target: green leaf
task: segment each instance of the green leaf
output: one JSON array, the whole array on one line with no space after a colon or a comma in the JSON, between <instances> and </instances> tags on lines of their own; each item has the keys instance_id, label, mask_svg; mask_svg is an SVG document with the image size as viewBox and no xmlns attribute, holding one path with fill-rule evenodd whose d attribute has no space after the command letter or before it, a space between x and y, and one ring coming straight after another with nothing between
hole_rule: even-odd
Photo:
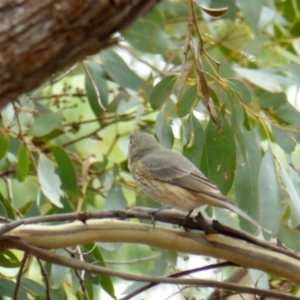
<instances>
[{"instance_id":1,"label":"green leaf","mask_svg":"<svg viewBox=\"0 0 300 300\"><path fill-rule=\"evenodd\" d=\"M263 1L255 1L243 0L239 0L239 3L242 11L252 31L256 34L259 21L258 23L261 14Z\"/></svg>"},{"instance_id":2,"label":"green leaf","mask_svg":"<svg viewBox=\"0 0 300 300\"><path fill-rule=\"evenodd\" d=\"M158 9L155 8L143 18L137 21L127 30L122 33L127 42L128 42L136 49L143 52L154 53L159 53L163 54L167 53L168 49L168 39L166 34L162 27L164 23L164 21L159 13Z\"/></svg>"},{"instance_id":3,"label":"green leaf","mask_svg":"<svg viewBox=\"0 0 300 300\"><path fill-rule=\"evenodd\" d=\"M200 165L203 147L205 139L205 136L204 131L201 124L196 117L192 114L190 114L185 125L185 135L187 139L187 143L186 144L183 148L183 154L192 162L200 169Z\"/></svg>"},{"instance_id":4,"label":"green leaf","mask_svg":"<svg viewBox=\"0 0 300 300\"><path fill-rule=\"evenodd\" d=\"M125 209L125 208L127 204L126 198L124 197L122 189L118 186L113 186L108 193L105 201L104 210L118 210Z\"/></svg>"},{"instance_id":5,"label":"green leaf","mask_svg":"<svg viewBox=\"0 0 300 300\"><path fill-rule=\"evenodd\" d=\"M259 211L260 211L258 194L258 181L259 171L261 164L262 157L260 149L255 140L253 132L249 132L243 128L243 133L245 137L246 147L246 156L243 155L239 147L237 149L237 164L234 185L236 197L237 202L239 207L249 215L256 220L258 220L260 214ZM243 229L254 233L256 230L254 227L242 218L240 218L240 222Z\"/></svg>"},{"instance_id":6,"label":"green leaf","mask_svg":"<svg viewBox=\"0 0 300 300\"><path fill-rule=\"evenodd\" d=\"M182 96L179 100L177 104L178 117L183 117L190 113L195 102L197 101L198 91L197 85L195 85L186 89Z\"/></svg>"},{"instance_id":7,"label":"green leaf","mask_svg":"<svg viewBox=\"0 0 300 300\"><path fill-rule=\"evenodd\" d=\"M15 268L20 266L20 262L18 258L14 253L9 250L5 249L0 252L0 266L6 268Z\"/></svg>"},{"instance_id":8,"label":"green leaf","mask_svg":"<svg viewBox=\"0 0 300 300\"><path fill-rule=\"evenodd\" d=\"M260 94L259 95L259 101L262 108L266 109L273 110L287 103L287 98L285 94L283 93L276 93L266 92L266 91Z\"/></svg>"},{"instance_id":9,"label":"green leaf","mask_svg":"<svg viewBox=\"0 0 300 300\"><path fill-rule=\"evenodd\" d=\"M292 228L293 228L297 227L300 223L300 205L299 207L300 199L298 193L295 187L293 182L290 178L288 174L285 169L281 166L280 169L280 173L282 181L285 186L288 193L290 197L291 202L290 200L291 220L291 224Z\"/></svg>"},{"instance_id":10,"label":"green leaf","mask_svg":"<svg viewBox=\"0 0 300 300\"><path fill-rule=\"evenodd\" d=\"M46 290L45 286L44 286L39 283L28 278L22 278L21 282L21 286L25 288L32 296L44 296L46 292Z\"/></svg>"},{"instance_id":11,"label":"green leaf","mask_svg":"<svg viewBox=\"0 0 300 300\"><path fill-rule=\"evenodd\" d=\"M5 206L2 202L3 198L2 200L2 196L1 194L0 203L0 216L5 217L7 217L7 214Z\"/></svg>"},{"instance_id":12,"label":"green leaf","mask_svg":"<svg viewBox=\"0 0 300 300\"><path fill-rule=\"evenodd\" d=\"M137 206L143 206L153 208L157 208L157 209L161 208L161 204L155 201L151 198L144 192L141 190L137 192L135 204Z\"/></svg>"},{"instance_id":13,"label":"green leaf","mask_svg":"<svg viewBox=\"0 0 300 300\"><path fill-rule=\"evenodd\" d=\"M16 288L16 284L15 282L4 279L0 279L0 295L3 296L11 298L13 298L15 289ZM25 289L21 286L18 291L17 299L20 300L26 300L28 299L27 294Z\"/></svg>"},{"instance_id":14,"label":"green leaf","mask_svg":"<svg viewBox=\"0 0 300 300\"><path fill-rule=\"evenodd\" d=\"M135 108L141 105L141 103L137 98L133 97L128 97L128 99L127 100L124 96L121 102L120 100L120 102L116 111L116 113L120 115L125 113L132 108Z\"/></svg>"},{"instance_id":15,"label":"green leaf","mask_svg":"<svg viewBox=\"0 0 300 300\"><path fill-rule=\"evenodd\" d=\"M280 227L280 230L278 234L278 239L287 247L294 250L299 253L300 251L300 233L299 231L289 227L286 225L282 224Z\"/></svg>"},{"instance_id":16,"label":"green leaf","mask_svg":"<svg viewBox=\"0 0 300 300\"><path fill-rule=\"evenodd\" d=\"M9 148L9 141L8 136L4 133L0 135L0 160L2 160L5 156Z\"/></svg>"},{"instance_id":17,"label":"green leaf","mask_svg":"<svg viewBox=\"0 0 300 300\"><path fill-rule=\"evenodd\" d=\"M92 61L88 61L84 63L90 75L86 74L85 79L85 87L89 103L96 117L97 116L101 116L103 112L101 105L100 106L99 101L95 88L97 91L100 96L101 103L103 107L107 107L108 101L108 94L107 81L105 77L105 73L102 67L99 63ZM92 82L93 79L94 85Z\"/></svg>"},{"instance_id":18,"label":"green leaf","mask_svg":"<svg viewBox=\"0 0 300 300\"><path fill-rule=\"evenodd\" d=\"M60 179L56 173L55 172L55 168L53 162L47 158L44 154L40 154L39 160L38 163L38 178L43 194L55 205L59 207L63 207L60 201L60 196L62 196L63 192L60 188L61 183Z\"/></svg>"},{"instance_id":19,"label":"green leaf","mask_svg":"<svg viewBox=\"0 0 300 300\"><path fill-rule=\"evenodd\" d=\"M282 92L282 89L278 81L278 80L277 76L267 71L262 70L248 69L239 67L235 67L234 70L241 76L245 78L252 83L257 86L267 91L275 93L279 93Z\"/></svg>"},{"instance_id":20,"label":"green leaf","mask_svg":"<svg viewBox=\"0 0 300 300\"><path fill-rule=\"evenodd\" d=\"M177 75L171 75L167 77L166 77L159 82L159 83L155 85L150 96L150 102L151 106L154 110L159 109L161 108L165 101L169 99L170 96L177 81L178 77Z\"/></svg>"},{"instance_id":21,"label":"green leaf","mask_svg":"<svg viewBox=\"0 0 300 300\"><path fill-rule=\"evenodd\" d=\"M113 81L120 85L121 87L128 88L135 90L142 88L145 84L144 80L131 70L128 66L123 60L120 56L111 50L105 50L100 53L101 62L103 67L105 71L111 79Z\"/></svg>"},{"instance_id":22,"label":"green leaf","mask_svg":"<svg viewBox=\"0 0 300 300\"><path fill-rule=\"evenodd\" d=\"M255 35L255 38L248 43L243 49L246 53L255 56L260 56L260 52L262 51L263 47L267 47L269 42L269 38L263 33L261 34Z\"/></svg>"},{"instance_id":23,"label":"green leaf","mask_svg":"<svg viewBox=\"0 0 300 300\"><path fill-rule=\"evenodd\" d=\"M300 113L294 106L289 103L286 94L282 92L283 93L273 93L265 92L258 95L259 97L261 107L265 109L267 113L271 115L280 121L291 125L299 125L300 123Z\"/></svg>"},{"instance_id":24,"label":"green leaf","mask_svg":"<svg viewBox=\"0 0 300 300\"><path fill-rule=\"evenodd\" d=\"M35 137L42 137L46 136L56 130L60 131L58 132L63 132L62 120L62 116L61 113L46 112L48 113L44 114L43 114L36 118L35 119L30 129L30 134L34 136Z\"/></svg>"},{"instance_id":25,"label":"green leaf","mask_svg":"<svg viewBox=\"0 0 300 300\"><path fill-rule=\"evenodd\" d=\"M252 98L251 92L248 86L241 81L239 80L234 79L230 79L229 81L228 79L228 84L232 91L233 96L237 97L240 101L247 105L251 104Z\"/></svg>"},{"instance_id":26,"label":"green leaf","mask_svg":"<svg viewBox=\"0 0 300 300\"><path fill-rule=\"evenodd\" d=\"M22 144L19 149L18 155L17 158L17 171L18 179L22 182L24 181L28 173L29 167L29 157L27 149L25 145L23 144Z\"/></svg>"},{"instance_id":27,"label":"green leaf","mask_svg":"<svg viewBox=\"0 0 300 300\"><path fill-rule=\"evenodd\" d=\"M174 138L172 129L169 123L162 112L160 112L157 116L155 126L156 134L161 145L166 148L171 149L173 145L174 141Z\"/></svg>"},{"instance_id":28,"label":"green leaf","mask_svg":"<svg viewBox=\"0 0 300 300\"><path fill-rule=\"evenodd\" d=\"M210 121L205 131L205 139L201 161L201 169L204 173L211 181L217 185L221 192L225 195L228 193L233 183L236 164L236 147L233 132L230 125L225 118L222 123L221 128L212 121Z\"/></svg>"},{"instance_id":29,"label":"green leaf","mask_svg":"<svg viewBox=\"0 0 300 300\"><path fill-rule=\"evenodd\" d=\"M260 214L259 223L265 228L271 231L273 237L278 232L280 223L281 213L280 195L276 173L276 169L272 151L270 147L269 147L262 160L261 165L259 170L258 183L258 193L260 205Z\"/></svg>"},{"instance_id":30,"label":"green leaf","mask_svg":"<svg viewBox=\"0 0 300 300\"><path fill-rule=\"evenodd\" d=\"M277 118L283 121L288 124L293 125L299 125L300 123L300 112L292 105L288 102L274 110L274 114L275 114Z\"/></svg>"},{"instance_id":31,"label":"green leaf","mask_svg":"<svg viewBox=\"0 0 300 300\"><path fill-rule=\"evenodd\" d=\"M228 89L227 93L228 97L228 100L226 104L226 108L229 112L229 114L228 119L231 125L231 127L234 133L234 135L244 156L246 155L246 151L245 140L244 136L242 132L243 125L245 121L246 112L245 111L241 104L241 103L236 96L236 93L235 93Z\"/></svg>"},{"instance_id":32,"label":"green leaf","mask_svg":"<svg viewBox=\"0 0 300 300\"><path fill-rule=\"evenodd\" d=\"M297 144L297 141L292 132L291 132L287 129L288 130L284 130L280 128L273 126L272 125L272 130L275 140L281 148L285 151L289 153L291 153L294 151Z\"/></svg>"},{"instance_id":33,"label":"green leaf","mask_svg":"<svg viewBox=\"0 0 300 300\"><path fill-rule=\"evenodd\" d=\"M58 174L60 178L62 185L62 189L71 197L77 197L79 194L79 189L77 181L76 171L74 165L72 161L63 148L57 146L53 146L52 148L51 146L52 153L53 153L58 166Z\"/></svg>"},{"instance_id":34,"label":"green leaf","mask_svg":"<svg viewBox=\"0 0 300 300\"><path fill-rule=\"evenodd\" d=\"M0 196L1 210L2 216L8 217L9 218L13 220L15 220L14 208L13 210L12 205L8 199L3 197L2 193L0 191Z\"/></svg>"},{"instance_id":35,"label":"green leaf","mask_svg":"<svg viewBox=\"0 0 300 300\"><path fill-rule=\"evenodd\" d=\"M60 287L62 284L66 276L69 269L69 267L67 267L55 264L52 264L51 267L50 281L52 290L53 289L56 289ZM54 251L56 252L55 253L62 256L69 257L69 254L63 249L58 249Z\"/></svg>"},{"instance_id":36,"label":"green leaf","mask_svg":"<svg viewBox=\"0 0 300 300\"><path fill-rule=\"evenodd\" d=\"M103 267L106 267L106 265L102 255L98 247L95 247L94 244L87 244L89 245L85 245L84 247L89 253L93 258L93 261L97 261L97 264ZM100 284L105 291L114 299L116 298L115 294L114 287L111 277L106 275L101 275L100 278Z\"/></svg>"}]
</instances>

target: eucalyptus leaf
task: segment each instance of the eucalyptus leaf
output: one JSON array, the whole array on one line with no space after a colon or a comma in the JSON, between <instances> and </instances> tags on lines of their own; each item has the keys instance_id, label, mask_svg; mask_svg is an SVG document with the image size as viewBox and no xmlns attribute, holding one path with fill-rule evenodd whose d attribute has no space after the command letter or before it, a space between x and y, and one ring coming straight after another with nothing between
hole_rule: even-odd
<instances>
[{"instance_id":1,"label":"eucalyptus leaf","mask_svg":"<svg viewBox=\"0 0 300 300\"><path fill-rule=\"evenodd\" d=\"M279 228L280 221L281 215L281 206L280 197L279 186L276 174L276 168L273 155L270 146L262 160L261 165L259 170L258 183L258 191L260 211L260 224L271 232L273 236L278 232Z\"/></svg>"},{"instance_id":2,"label":"eucalyptus leaf","mask_svg":"<svg viewBox=\"0 0 300 300\"><path fill-rule=\"evenodd\" d=\"M161 80L160 82L155 85L150 96L150 102L151 106L154 110L159 109L161 108L164 103L168 100L172 93L174 87L177 81L178 77L177 75L170 75Z\"/></svg>"},{"instance_id":3,"label":"eucalyptus leaf","mask_svg":"<svg viewBox=\"0 0 300 300\"><path fill-rule=\"evenodd\" d=\"M183 150L183 154L199 168L200 168L200 165L203 147L205 140L205 136L203 128L201 124L196 117L192 114L190 114L187 120L185 127L185 134L188 135L188 139L186 144L184 145Z\"/></svg>"},{"instance_id":4,"label":"eucalyptus leaf","mask_svg":"<svg viewBox=\"0 0 300 300\"><path fill-rule=\"evenodd\" d=\"M223 119L221 127L217 125L212 121L210 121L205 131L205 138L202 156L201 161L201 169L204 173L211 181L217 185L221 192L225 195L228 193L233 183L236 165L236 147L233 132L230 125L226 119Z\"/></svg>"},{"instance_id":5,"label":"eucalyptus leaf","mask_svg":"<svg viewBox=\"0 0 300 300\"><path fill-rule=\"evenodd\" d=\"M18 178L20 181L24 181L27 175L29 168L29 157L27 149L25 145L23 143L20 147L18 154L17 161L17 172Z\"/></svg>"},{"instance_id":6,"label":"eucalyptus leaf","mask_svg":"<svg viewBox=\"0 0 300 300\"><path fill-rule=\"evenodd\" d=\"M194 85L186 89L181 98L178 102L177 105L178 116L180 117L184 117L185 116L189 113L191 112L193 106L197 99L198 90L197 85Z\"/></svg>"},{"instance_id":7,"label":"eucalyptus leaf","mask_svg":"<svg viewBox=\"0 0 300 300\"><path fill-rule=\"evenodd\" d=\"M60 187L61 186L61 182L58 175L55 172L55 167L52 161L47 158L48 157L43 154L41 154L39 158L38 165L38 178L41 189L42 190L44 195L55 205L62 208L62 204L59 197L63 195L63 192Z\"/></svg>"},{"instance_id":8,"label":"eucalyptus leaf","mask_svg":"<svg viewBox=\"0 0 300 300\"><path fill-rule=\"evenodd\" d=\"M108 89L104 71L102 66L98 63L93 61L88 61L84 63L88 72L85 77L85 87L89 103L95 115L97 116L101 116L108 103Z\"/></svg>"},{"instance_id":9,"label":"eucalyptus leaf","mask_svg":"<svg viewBox=\"0 0 300 300\"><path fill-rule=\"evenodd\" d=\"M53 146L51 149L57 163L58 167L58 172L62 185L62 189L72 197L76 197L79 196L79 188L77 183L77 179L75 167L72 161L68 155L63 148L57 146Z\"/></svg>"},{"instance_id":10,"label":"eucalyptus leaf","mask_svg":"<svg viewBox=\"0 0 300 300\"><path fill-rule=\"evenodd\" d=\"M283 167L282 168L281 166L280 171L281 178L283 182L290 197L291 217L291 225L293 228L297 227L300 223L300 205L299 207L300 200L299 195L290 177L286 171Z\"/></svg>"},{"instance_id":11,"label":"eucalyptus leaf","mask_svg":"<svg viewBox=\"0 0 300 300\"><path fill-rule=\"evenodd\" d=\"M245 136L246 148L246 156L243 155L239 147L237 149L237 161L235 178L234 183L236 198L239 207L249 215L256 220L258 220L260 215L259 199L258 192L258 181L260 166L261 166L262 156L260 149L255 139L253 132L249 132L243 128L243 135ZM240 218L240 221L242 228L254 233L256 231L251 224Z\"/></svg>"},{"instance_id":12,"label":"eucalyptus leaf","mask_svg":"<svg viewBox=\"0 0 300 300\"><path fill-rule=\"evenodd\" d=\"M112 50L105 50L100 53L101 63L102 61L102 66L105 71L111 79L113 81L120 85L121 87L128 88L135 90L142 88L145 84L144 80L131 70L128 66L119 55Z\"/></svg>"},{"instance_id":13,"label":"eucalyptus leaf","mask_svg":"<svg viewBox=\"0 0 300 300\"><path fill-rule=\"evenodd\" d=\"M294 135L288 128L285 130L282 129L275 126L272 126L272 131L275 139L279 146L284 150L289 153L291 153L294 151L297 144L297 140Z\"/></svg>"},{"instance_id":14,"label":"eucalyptus leaf","mask_svg":"<svg viewBox=\"0 0 300 300\"><path fill-rule=\"evenodd\" d=\"M0 160L4 158L6 154L9 149L9 140L6 134L1 134L0 137Z\"/></svg>"},{"instance_id":15,"label":"eucalyptus leaf","mask_svg":"<svg viewBox=\"0 0 300 300\"><path fill-rule=\"evenodd\" d=\"M127 201L120 187L118 186L113 186L108 193L106 198L105 203L104 209L107 210L120 210L125 209L126 205L127 205Z\"/></svg>"},{"instance_id":16,"label":"eucalyptus leaf","mask_svg":"<svg viewBox=\"0 0 300 300\"><path fill-rule=\"evenodd\" d=\"M157 116L155 125L156 133L156 134L161 145L166 148L171 149L173 145L174 141L174 138L172 129L169 123L163 113L164 112L160 112Z\"/></svg>"}]
</instances>

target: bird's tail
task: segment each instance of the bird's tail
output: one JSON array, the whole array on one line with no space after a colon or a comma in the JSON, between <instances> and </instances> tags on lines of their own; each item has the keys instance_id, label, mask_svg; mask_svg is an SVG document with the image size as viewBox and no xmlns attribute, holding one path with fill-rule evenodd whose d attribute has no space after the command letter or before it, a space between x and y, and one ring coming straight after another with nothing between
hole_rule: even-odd
<instances>
[{"instance_id":1,"label":"bird's tail","mask_svg":"<svg viewBox=\"0 0 300 300\"><path fill-rule=\"evenodd\" d=\"M207 197L203 199L202 197L202 203L203 203L214 206L228 209L236 213L240 216L254 225L258 228L268 233L272 233L270 231L264 228L255 220L242 210L220 193L216 194L217 193L205 192L207 193L202 192L203 195L204 193Z\"/></svg>"},{"instance_id":2,"label":"bird's tail","mask_svg":"<svg viewBox=\"0 0 300 300\"><path fill-rule=\"evenodd\" d=\"M270 233L269 231L265 229L255 220L246 213L243 211L238 207L234 204L230 202L224 202L224 207L225 207L230 210L236 213L260 229L264 230L265 231Z\"/></svg>"}]
</instances>

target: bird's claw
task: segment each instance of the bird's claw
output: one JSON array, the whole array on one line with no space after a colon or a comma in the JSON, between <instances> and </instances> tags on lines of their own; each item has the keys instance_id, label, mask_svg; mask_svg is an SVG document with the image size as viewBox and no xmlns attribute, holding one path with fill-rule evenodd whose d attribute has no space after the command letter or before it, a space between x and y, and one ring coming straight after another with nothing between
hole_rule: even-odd
<instances>
[{"instance_id":1,"label":"bird's claw","mask_svg":"<svg viewBox=\"0 0 300 300\"><path fill-rule=\"evenodd\" d=\"M169 206L166 206L162 207L154 211L150 212L149 213L151 217L151 223L153 226L153 230L155 227L155 217L158 212L169 209L171 209L173 208Z\"/></svg>"}]
</instances>

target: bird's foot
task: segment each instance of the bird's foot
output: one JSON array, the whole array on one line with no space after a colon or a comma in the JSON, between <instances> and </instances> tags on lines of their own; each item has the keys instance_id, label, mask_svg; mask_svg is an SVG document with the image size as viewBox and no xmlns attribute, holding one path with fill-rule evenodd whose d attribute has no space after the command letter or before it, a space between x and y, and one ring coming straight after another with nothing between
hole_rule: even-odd
<instances>
[{"instance_id":1,"label":"bird's foot","mask_svg":"<svg viewBox=\"0 0 300 300\"><path fill-rule=\"evenodd\" d=\"M171 209L173 208L169 206L165 206L163 207L162 207L152 212L149 212L149 213L151 217L151 223L153 226L154 229L155 227L155 218L157 213L164 210Z\"/></svg>"}]
</instances>

